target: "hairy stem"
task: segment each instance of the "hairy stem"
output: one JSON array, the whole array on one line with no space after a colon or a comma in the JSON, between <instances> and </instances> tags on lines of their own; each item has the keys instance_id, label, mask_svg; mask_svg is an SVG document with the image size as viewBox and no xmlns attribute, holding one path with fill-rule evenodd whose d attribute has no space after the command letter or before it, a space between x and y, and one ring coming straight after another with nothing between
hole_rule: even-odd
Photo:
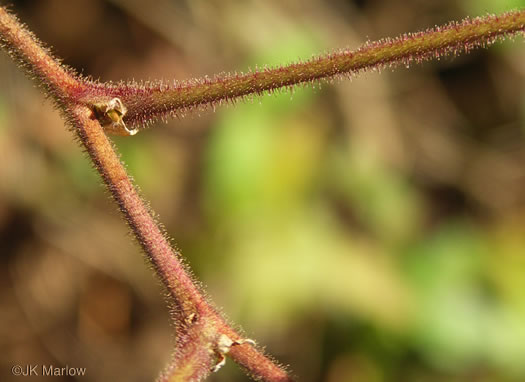
<instances>
[{"instance_id":1,"label":"hairy stem","mask_svg":"<svg viewBox=\"0 0 525 382\"><path fill-rule=\"evenodd\" d=\"M105 132L100 119L119 122L124 110L118 102L114 105L108 103L104 109L100 103L92 104L81 101L79 95L90 91L85 82L60 65L39 43L37 39L19 23L17 19L6 11L4 7L0 7L0 42L39 84L44 84L49 94L53 97L67 121L73 128L79 140L87 152L124 216L134 235L153 265L156 272L169 292L176 329L177 342L173 361L161 377L160 381L200 381L215 369L218 361L222 361L227 353L253 376L266 381L291 381L286 372L265 356L228 325L222 317L205 298L183 263L181 255L172 247L134 186Z\"/></svg>"},{"instance_id":2,"label":"hairy stem","mask_svg":"<svg viewBox=\"0 0 525 382\"><path fill-rule=\"evenodd\" d=\"M352 75L361 71L417 62L447 54L455 54L486 45L525 30L525 11L521 10L500 15L466 20L422 32L369 43L355 51L341 51L283 67L259 70L243 74L225 75L168 85L160 83L142 85L132 84L106 84L91 82L81 78L59 63L16 18L0 6L0 43L37 83L43 86L52 97L88 154L119 207L132 231L169 293L177 330L177 342L173 361L161 377L161 381L197 381L207 376L228 355L247 370L253 378L268 381L291 381L286 372L257 349L252 341L245 338L231 327L207 300L183 263L181 255L173 248L134 187L105 132L135 134L126 125L137 126L168 115L178 115L194 108L210 106L265 92L343 75Z\"/></svg>"},{"instance_id":3,"label":"hairy stem","mask_svg":"<svg viewBox=\"0 0 525 382\"><path fill-rule=\"evenodd\" d=\"M16 17L6 11L5 7L0 7L0 44L26 71L30 76L34 78L39 85L43 85L48 92L57 101L61 103L71 96L77 96L85 92L87 88L86 84L76 77L73 73L54 58L53 58L48 49L44 48L37 38L20 23Z\"/></svg>"},{"instance_id":4,"label":"hairy stem","mask_svg":"<svg viewBox=\"0 0 525 382\"><path fill-rule=\"evenodd\" d=\"M232 359L249 371L254 377L268 381L287 381L291 380L284 371L249 344L243 344L243 337L230 327L215 309L208 303L182 263L181 255L172 247L138 194L99 122L95 118L92 110L84 106L77 106L71 110L71 120L81 141L120 209L142 248L147 255L170 294L177 330L177 344L175 364L170 367L168 375L162 380L199 380L211 371L217 359L229 353ZM223 337L233 342L225 349L220 348Z\"/></svg>"},{"instance_id":5,"label":"hairy stem","mask_svg":"<svg viewBox=\"0 0 525 382\"><path fill-rule=\"evenodd\" d=\"M125 123L132 126L141 127L156 119L168 116L180 116L195 108L213 107L224 102L231 102L246 96L263 94L263 92L345 75L353 75L362 71L418 62L450 54L456 54L489 45L498 40L525 31L525 9L498 15L489 15L479 18L467 19L413 34L406 34L396 38L367 43L355 51L343 50L314 58L310 60L285 66L252 71L247 73L223 75L212 78L203 78L179 83L167 84L160 82L140 85L135 83L112 85L89 83L92 90L91 95L96 94L100 97L119 97L126 106L128 111L124 119Z\"/></svg>"}]
</instances>

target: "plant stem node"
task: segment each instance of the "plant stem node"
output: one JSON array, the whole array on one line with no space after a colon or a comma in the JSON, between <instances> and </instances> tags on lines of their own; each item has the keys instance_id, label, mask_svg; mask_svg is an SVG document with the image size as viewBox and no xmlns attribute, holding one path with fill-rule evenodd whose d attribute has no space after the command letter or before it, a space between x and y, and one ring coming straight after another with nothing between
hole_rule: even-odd
<instances>
[{"instance_id":1,"label":"plant stem node","mask_svg":"<svg viewBox=\"0 0 525 382\"><path fill-rule=\"evenodd\" d=\"M123 119L127 112L127 109L119 98L116 97L106 102L98 102L93 104L93 110L97 119L98 119L105 131L118 135L126 136L130 136L134 135L138 132L138 128L128 129L123 120Z\"/></svg>"}]
</instances>

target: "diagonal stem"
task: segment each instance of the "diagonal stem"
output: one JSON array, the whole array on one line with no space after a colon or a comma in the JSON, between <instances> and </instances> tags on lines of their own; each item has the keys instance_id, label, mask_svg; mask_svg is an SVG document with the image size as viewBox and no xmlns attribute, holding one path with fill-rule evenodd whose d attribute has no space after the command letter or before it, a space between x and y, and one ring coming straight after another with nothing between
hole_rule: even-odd
<instances>
[{"instance_id":1,"label":"diagonal stem","mask_svg":"<svg viewBox=\"0 0 525 382\"><path fill-rule=\"evenodd\" d=\"M220 76L171 85L157 84L142 86L135 84L121 84L117 85L94 83L80 78L53 58L34 36L6 11L5 7L0 7L0 45L10 53L34 79L48 91L75 132L103 179L142 248L150 260L170 295L177 329L177 345L173 362L161 377L162 381L197 381L207 376L226 353L249 372L254 378L269 381L291 381L287 373L230 327L213 306L208 302L184 265L180 254L173 248L134 187L105 132L101 119L125 126L124 122L133 125L150 122L154 119L199 107L212 106L222 102L230 102L242 97L342 75L351 75L360 71L416 62L449 54L454 54L487 45L499 39L525 31L525 10L467 20L418 33L366 44L356 51L342 51L283 67L252 72L245 74ZM121 108L110 107L111 101Z\"/></svg>"},{"instance_id":2,"label":"diagonal stem","mask_svg":"<svg viewBox=\"0 0 525 382\"><path fill-rule=\"evenodd\" d=\"M77 96L87 90L87 85L77 78L71 70L64 66L50 54L49 50L45 48L35 36L23 26L15 16L7 12L5 8L0 6L0 46L6 50L15 60L19 62L29 75L34 78L39 85L44 85L46 89L53 97L55 101L60 102L64 101L72 95Z\"/></svg>"},{"instance_id":3,"label":"diagonal stem","mask_svg":"<svg viewBox=\"0 0 525 382\"><path fill-rule=\"evenodd\" d=\"M244 339L238 332L231 328L217 311L206 299L183 262L181 255L172 247L144 201L140 197L105 132L93 102L84 102L80 99L92 90L85 82L55 60L31 33L21 25L17 19L0 6L0 43L39 84L43 84L60 108L63 115L76 134L123 214L134 235L153 265L156 272L169 293L175 323L177 328L176 335L177 342L173 361L161 377L160 381L199 381L215 369L218 360L222 360L227 353L256 379L273 382L292 381L286 372Z\"/></svg>"},{"instance_id":4,"label":"diagonal stem","mask_svg":"<svg viewBox=\"0 0 525 382\"><path fill-rule=\"evenodd\" d=\"M207 301L182 263L181 255L171 246L133 185L104 131L91 110L83 105L71 108L71 120L82 143L124 216L139 243L150 260L170 295L177 329L177 346L175 358L176 365L171 367L171 373L168 377L173 380L174 373L189 372L194 379L197 371L199 378L205 376L212 370L217 358L228 352L232 359L247 370L255 378L267 381L292 381L287 373L248 343L243 343L243 337L229 326L221 316ZM239 345L227 347L227 352L219 349L221 338L226 338Z\"/></svg>"}]
</instances>

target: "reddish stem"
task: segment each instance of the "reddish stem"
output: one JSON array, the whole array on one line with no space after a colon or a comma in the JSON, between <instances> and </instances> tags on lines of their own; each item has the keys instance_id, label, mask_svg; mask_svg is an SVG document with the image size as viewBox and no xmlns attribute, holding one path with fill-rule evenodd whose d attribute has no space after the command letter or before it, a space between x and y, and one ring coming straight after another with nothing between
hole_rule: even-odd
<instances>
[{"instance_id":1,"label":"reddish stem","mask_svg":"<svg viewBox=\"0 0 525 382\"><path fill-rule=\"evenodd\" d=\"M55 100L60 102L68 98L77 96L88 90L86 84L76 77L72 71L59 63L31 32L24 28L16 17L6 11L5 7L0 7L0 45L9 52L10 55L21 64L30 76L35 77L37 84L45 86L47 91L52 95Z\"/></svg>"},{"instance_id":2,"label":"reddish stem","mask_svg":"<svg viewBox=\"0 0 525 382\"><path fill-rule=\"evenodd\" d=\"M488 45L498 40L517 33L525 31L525 9L498 15L492 15L450 23L446 25L411 34L406 34L393 39L389 38L365 44L355 51L343 50L286 66L264 69L246 73L223 75L212 78L207 77L179 83L169 84L159 82L142 85L134 83L113 85L90 83L89 97L97 93L99 97L119 97L129 110L124 118L126 124L140 128L156 119L172 116L180 116L195 108L213 107L224 102L233 102L237 99L303 83L307 83L343 75L352 75L365 70L380 69L386 66L392 67L402 64L407 65L414 61L419 62L450 54L455 54Z\"/></svg>"},{"instance_id":3,"label":"reddish stem","mask_svg":"<svg viewBox=\"0 0 525 382\"><path fill-rule=\"evenodd\" d=\"M118 205L135 236L169 292L174 309L174 317L177 327L177 344L174 361L164 374L162 380L195 381L207 376L217 361L227 353L255 378L267 381L291 381L285 371L250 344L244 341L241 335L231 328L212 305L206 300L183 263L181 255L172 247L133 185L104 131L113 129L117 132L129 132L123 123L134 124L147 123L154 119L204 105L209 106L266 91L344 74L351 74L367 69L420 61L450 53L455 53L490 44L496 40L525 30L525 11L510 12L499 16L489 16L455 23L418 33L366 44L355 52L343 51L316 58L306 62L244 74L223 76L167 86L160 83L146 86L131 84L112 85L95 83L81 79L51 56L35 37L20 24L16 18L0 6L0 43L25 69L38 83L43 85L59 106L64 116L74 130Z\"/></svg>"},{"instance_id":4,"label":"reddish stem","mask_svg":"<svg viewBox=\"0 0 525 382\"><path fill-rule=\"evenodd\" d=\"M192 369L201 373L210 371L217 356L214 352L218 351L216 347L221 335L225 335L234 342L242 341L242 336L232 329L212 306L206 300L181 262L181 255L172 248L132 184L111 143L91 110L83 106L77 106L72 109L72 122L82 143L120 208L138 241L154 266L157 273L170 293L174 308L175 319L178 331L177 336L179 342L187 342L188 346L178 347L176 357L177 367L170 367L174 373L194 362L197 354L200 361L199 367L205 364L204 370ZM233 345L228 355L255 377L267 381L291 381L290 377L275 364L249 344ZM199 348L191 349L196 343L204 345Z\"/></svg>"},{"instance_id":5,"label":"reddish stem","mask_svg":"<svg viewBox=\"0 0 525 382\"><path fill-rule=\"evenodd\" d=\"M2 44L23 66L29 74L36 78L37 83L43 83L60 107L63 114L75 132L112 195L141 246L170 294L174 318L177 328L177 341L174 361L163 375L162 380L192 381L200 380L209 374L219 359L230 350L230 346L221 345L225 337L228 345L243 341L241 335L234 331L207 301L183 264L181 255L172 247L133 185L126 171L98 119L100 117L93 106L80 101L80 96L89 93L90 89L69 70L62 67L40 44L34 36L21 25L16 18L8 13L4 7L0 7L0 37ZM287 381L291 380L283 370L251 345L233 345L232 358L249 371L255 378L267 381Z\"/></svg>"}]
</instances>

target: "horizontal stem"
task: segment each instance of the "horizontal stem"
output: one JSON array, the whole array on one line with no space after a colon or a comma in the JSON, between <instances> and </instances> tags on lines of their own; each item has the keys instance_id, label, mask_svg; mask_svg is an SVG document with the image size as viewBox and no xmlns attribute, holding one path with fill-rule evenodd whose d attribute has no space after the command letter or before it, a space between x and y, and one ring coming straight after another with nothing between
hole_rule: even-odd
<instances>
[{"instance_id":1,"label":"horizontal stem","mask_svg":"<svg viewBox=\"0 0 525 382\"><path fill-rule=\"evenodd\" d=\"M412 34L406 34L396 38L367 43L355 51L344 50L322 56L303 62L275 68L267 68L246 73L217 76L213 78L203 78L169 85L162 82L145 84L126 83L111 85L91 82L92 95L120 98L127 108L128 112L124 119L126 124L139 127L150 122L154 119L163 118L169 115L178 116L197 107L214 106L223 102L230 102L248 95L259 95L264 92L342 75L351 75L361 71L417 62L450 54L455 54L490 44L499 38L525 31L525 11L521 10L498 15L488 15L484 17L464 20Z\"/></svg>"},{"instance_id":2,"label":"horizontal stem","mask_svg":"<svg viewBox=\"0 0 525 382\"><path fill-rule=\"evenodd\" d=\"M166 372L164 380L199 380L209 374L216 360L227 354L257 379L279 382L292 380L287 373L229 326L213 306L207 301L183 263L182 257L171 245L133 185L98 119L115 122L138 125L169 115L178 115L194 108L210 106L269 91L342 75L351 75L365 70L410 63L460 52L487 45L496 40L525 30L525 11L516 11L497 16L491 15L434 28L426 31L368 43L355 51L341 51L286 66L240 74L218 76L169 85L160 83L142 85L134 84L101 84L82 79L59 63L16 18L0 6L0 45L10 53L40 85L44 86L61 108L63 115L68 119L118 205L138 241L170 294L177 331L177 345L174 362ZM122 107L108 107L114 103Z\"/></svg>"}]
</instances>

